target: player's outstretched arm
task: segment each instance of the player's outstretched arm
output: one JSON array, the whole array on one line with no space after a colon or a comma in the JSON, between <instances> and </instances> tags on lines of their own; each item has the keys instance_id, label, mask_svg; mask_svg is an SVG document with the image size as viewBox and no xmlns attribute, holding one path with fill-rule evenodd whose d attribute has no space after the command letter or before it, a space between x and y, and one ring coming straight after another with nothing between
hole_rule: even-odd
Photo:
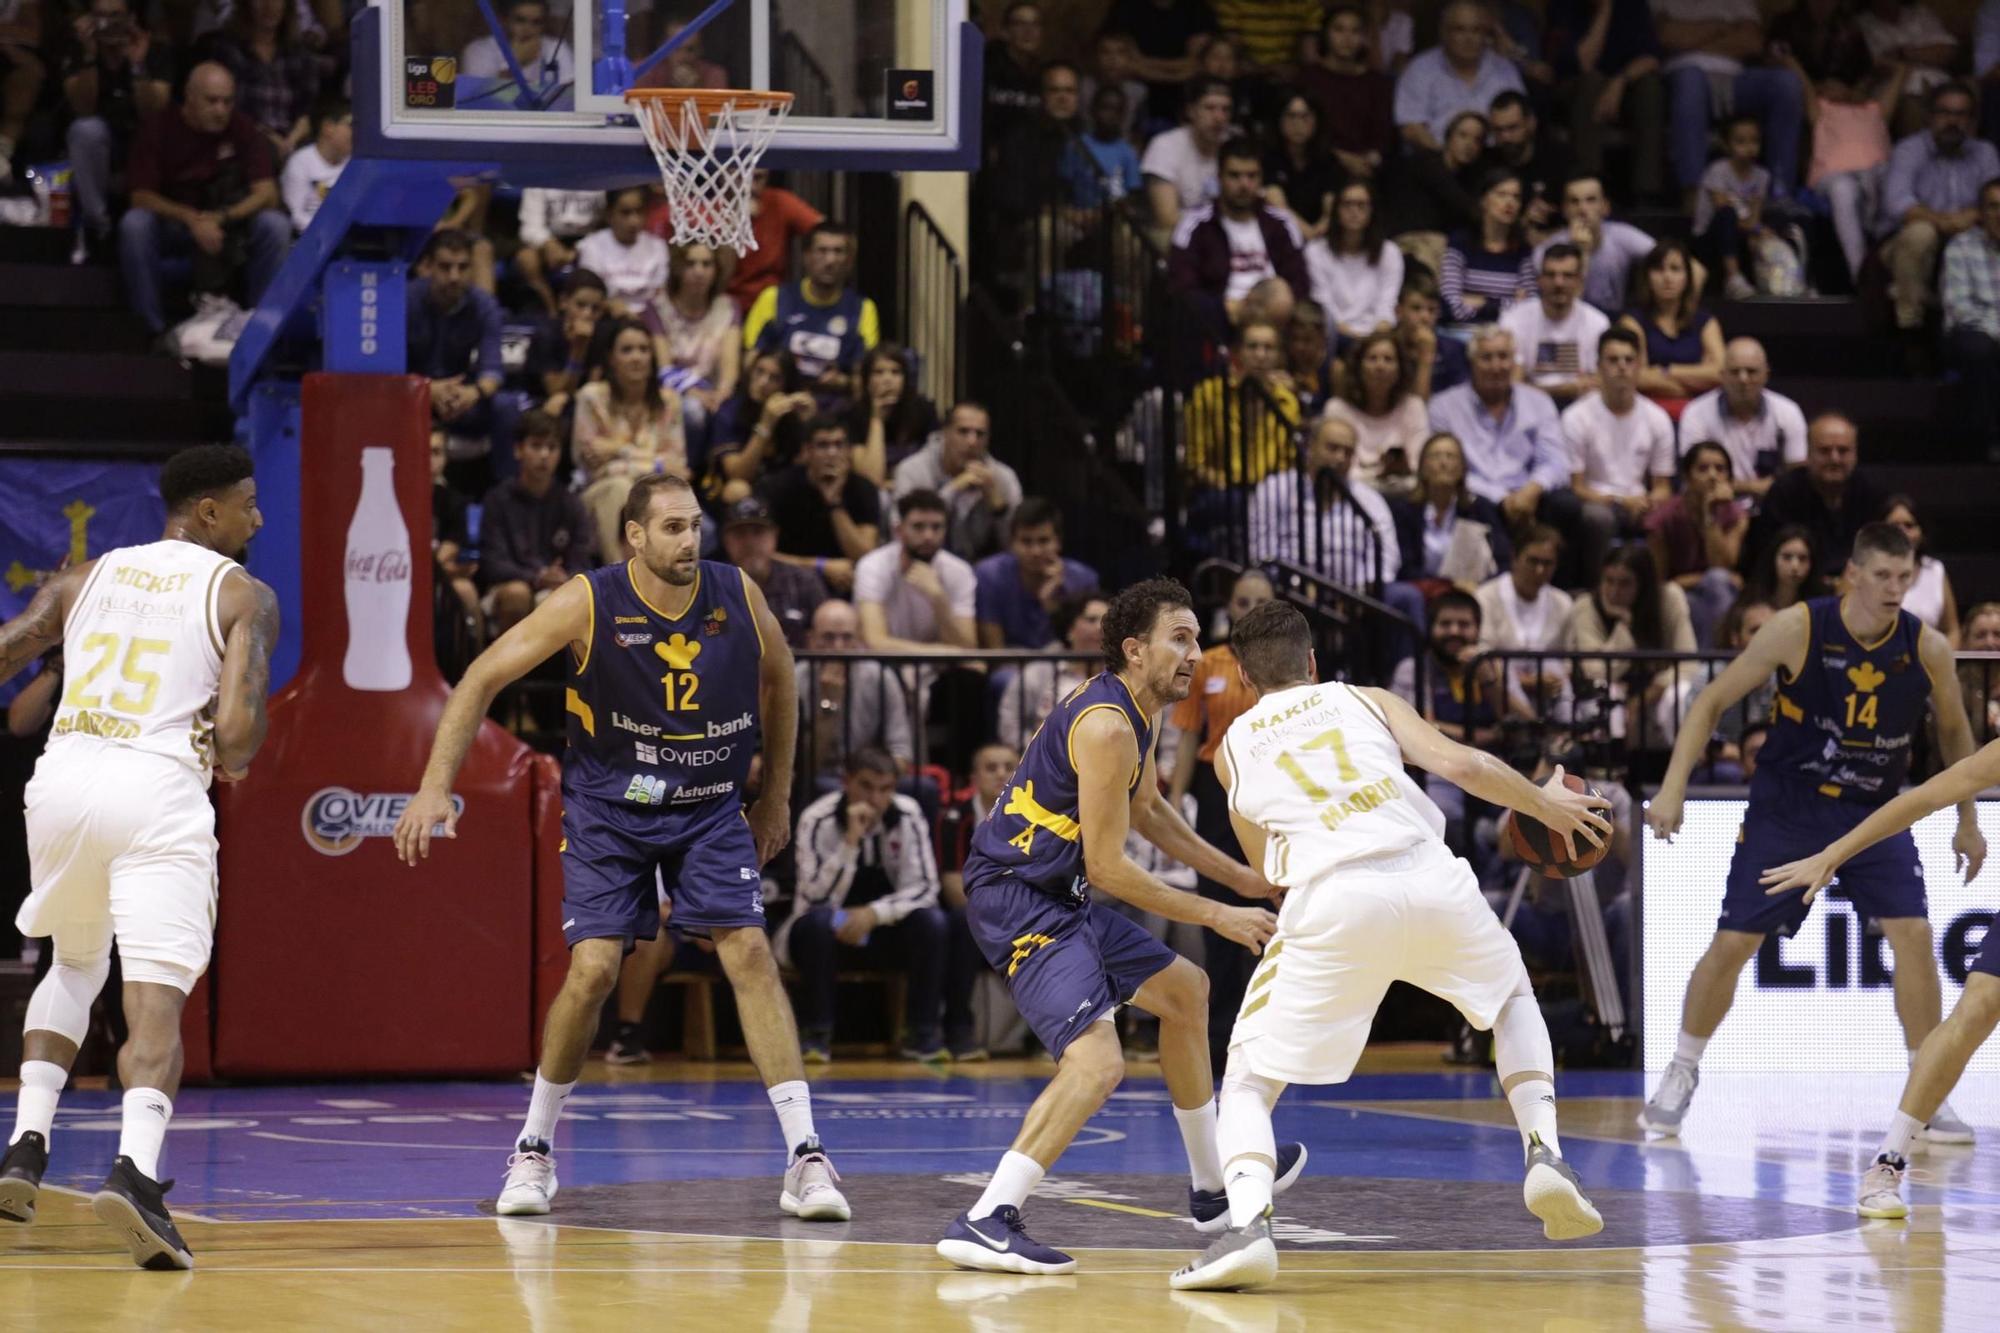
<instances>
[{"instance_id":1,"label":"player's outstretched arm","mask_svg":"<svg viewBox=\"0 0 2000 1333\"><path fill-rule=\"evenodd\" d=\"M1378 707L1406 759L1477 797L1536 818L1564 841L1566 852L1574 855L1576 837L1596 848L1612 835L1611 825L1598 811L1609 807L1604 798L1570 790L1564 783L1562 769L1558 766L1546 784L1538 786L1491 753L1469 747L1443 735L1403 700L1387 690L1370 687L1358 691Z\"/></svg>"},{"instance_id":2,"label":"player's outstretched arm","mask_svg":"<svg viewBox=\"0 0 2000 1333\"><path fill-rule=\"evenodd\" d=\"M1930 813L1958 804L1969 803L1982 790L2000 784L2000 740L1996 740L1915 788L1908 789L1876 809L1857 826L1813 856L1772 867L1760 876L1770 895L1806 888L1806 902L1814 899L1846 861L1886 837L1906 829Z\"/></svg>"},{"instance_id":3,"label":"player's outstretched arm","mask_svg":"<svg viewBox=\"0 0 2000 1333\"><path fill-rule=\"evenodd\" d=\"M1129 721L1109 709L1091 709L1074 725L1069 740L1078 780L1080 833L1085 855L1085 874L1091 884L1122 900L1166 918L1204 926L1259 953L1275 929L1275 918L1262 908L1232 908L1168 886L1136 865L1124 852L1132 813L1126 785L1140 757Z\"/></svg>"},{"instance_id":4,"label":"player's outstretched arm","mask_svg":"<svg viewBox=\"0 0 2000 1333\"><path fill-rule=\"evenodd\" d=\"M1254 899L1270 898L1280 891L1265 881L1254 867L1262 865L1262 857L1248 858L1248 844L1244 844L1248 865L1240 863L1206 841L1188 825L1176 803L1170 801L1159 791L1155 754L1148 753L1138 789L1131 802L1131 826L1162 852L1212 881L1225 885L1241 896ZM1218 749L1217 771L1220 778L1223 767Z\"/></svg>"},{"instance_id":5,"label":"player's outstretched arm","mask_svg":"<svg viewBox=\"0 0 2000 1333\"><path fill-rule=\"evenodd\" d=\"M478 656L453 690L441 718L420 788L406 805L393 835L399 859L413 866L428 853L433 827L442 823L445 837L455 837L456 814L451 801L451 785L498 691L572 643L588 643L592 630L593 600L586 577L579 575L561 586L528 615Z\"/></svg>"},{"instance_id":6,"label":"player's outstretched arm","mask_svg":"<svg viewBox=\"0 0 2000 1333\"><path fill-rule=\"evenodd\" d=\"M1919 655L1932 685L1931 701L1939 738L1940 753L1947 766L1956 765L1974 754L1975 742L1959 686L1955 660L1949 641L1936 630L1925 626L1920 635ZM1986 843L1978 825L1975 805L1969 798L1958 803L1958 821L1953 843L1956 862L1968 884L1977 877L1986 857Z\"/></svg>"},{"instance_id":7,"label":"player's outstretched arm","mask_svg":"<svg viewBox=\"0 0 2000 1333\"><path fill-rule=\"evenodd\" d=\"M1698 693L1682 720L1666 773L1647 810L1647 822L1662 838L1671 838L1680 826L1687 779L1706 751L1723 711L1749 695L1781 667L1789 674L1802 667L1810 638L1810 612L1802 601L1774 615L1756 634L1749 645Z\"/></svg>"},{"instance_id":8,"label":"player's outstretched arm","mask_svg":"<svg viewBox=\"0 0 2000 1333\"><path fill-rule=\"evenodd\" d=\"M267 735L270 658L280 631L280 608L274 591L268 585L239 569L227 573L219 593L220 628L225 640L215 719L216 760L220 775L227 781L242 778Z\"/></svg>"},{"instance_id":9,"label":"player's outstretched arm","mask_svg":"<svg viewBox=\"0 0 2000 1333\"><path fill-rule=\"evenodd\" d=\"M793 656L779 623L756 584L744 574L744 588L761 637L762 651L759 682L759 701L762 736L763 774L760 794L748 816L761 866L782 851L791 836L790 800L798 729L797 683Z\"/></svg>"},{"instance_id":10,"label":"player's outstretched arm","mask_svg":"<svg viewBox=\"0 0 2000 1333\"><path fill-rule=\"evenodd\" d=\"M86 564L57 572L42 583L26 608L18 615L0 625L0 683L4 683L43 653L61 643L67 608L91 566Z\"/></svg>"}]
</instances>

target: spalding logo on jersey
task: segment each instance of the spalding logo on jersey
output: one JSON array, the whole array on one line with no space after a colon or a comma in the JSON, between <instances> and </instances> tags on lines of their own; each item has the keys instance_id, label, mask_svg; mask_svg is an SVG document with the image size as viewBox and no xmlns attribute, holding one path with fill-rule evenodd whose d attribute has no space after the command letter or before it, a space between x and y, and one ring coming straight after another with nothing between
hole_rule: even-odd
<instances>
[{"instance_id":1,"label":"spalding logo on jersey","mask_svg":"<svg viewBox=\"0 0 2000 1333\"><path fill-rule=\"evenodd\" d=\"M340 786L321 789L309 797L302 811L301 826L306 841L316 851L328 856L341 856L357 848L366 837L390 837L413 794L407 793L358 793ZM454 814L462 817L466 806L464 798L455 794L451 797ZM442 836L443 824L433 827L434 836Z\"/></svg>"}]
</instances>

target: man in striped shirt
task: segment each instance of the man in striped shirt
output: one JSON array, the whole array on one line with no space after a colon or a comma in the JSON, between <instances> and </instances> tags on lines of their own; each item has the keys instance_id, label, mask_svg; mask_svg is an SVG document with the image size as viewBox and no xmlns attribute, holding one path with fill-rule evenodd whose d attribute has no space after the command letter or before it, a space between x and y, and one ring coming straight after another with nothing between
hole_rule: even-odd
<instances>
[{"instance_id":1,"label":"man in striped shirt","mask_svg":"<svg viewBox=\"0 0 2000 1333\"><path fill-rule=\"evenodd\" d=\"M902 1035L905 1058L929 1061L947 1056L940 1026L947 957L947 915L939 905L940 882L929 825L916 801L897 791L897 764L885 751L866 747L848 754L842 788L815 801L801 813L794 842L797 874L793 911L774 939L780 958L798 969L801 979L798 1009L802 1048L808 1064L829 1061L835 1017L836 974L842 966L904 972L908 986L908 1032Z\"/></svg>"}]
</instances>

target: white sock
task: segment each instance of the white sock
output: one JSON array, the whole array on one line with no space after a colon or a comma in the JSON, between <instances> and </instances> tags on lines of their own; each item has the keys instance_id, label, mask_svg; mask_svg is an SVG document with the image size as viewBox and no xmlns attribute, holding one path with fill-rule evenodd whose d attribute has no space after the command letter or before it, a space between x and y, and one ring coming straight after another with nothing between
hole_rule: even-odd
<instances>
[{"instance_id":1,"label":"white sock","mask_svg":"<svg viewBox=\"0 0 2000 1333\"><path fill-rule=\"evenodd\" d=\"M544 1150L552 1149L555 1130L565 1104L576 1085L574 1081L558 1084L547 1081L537 1070L529 1111L516 1145L526 1145L532 1142L543 1145Z\"/></svg>"},{"instance_id":2,"label":"white sock","mask_svg":"<svg viewBox=\"0 0 2000 1333\"><path fill-rule=\"evenodd\" d=\"M147 1088L131 1088L124 1093L122 1101L122 1121L118 1155L128 1158L140 1173L155 1181L159 1180L159 1163L164 1137L172 1112L172 1101L160 1090Z\"/></svg>"},{"instance_id":3,"label":"white sock","mask_svg":"<svg viewBox=\"0 0 2000 1333\"><path fill-rule=\"evenodd\" d=\"M975 1220L990 1216L1002 1206L1021 1207L1046 1174L1044 1168L1032 1158L1011 1149L1002 1158L980 1198L968 1212L968 1218Z\"/></svg>"},{"instance_id":4,"label":"white sock","mask_svg":"<svg viewBox=\"0 0 2000 1333\"><path fill-rule=\"evenodd\" d=\"M1223 1172L1217 1148L1217 1109L1215 1100L1211 1099L1200 1107L1192 1109L1173 1108L1190 1165L1192 1184L1197 1190L1214 1191L1223 1189Z\"/></svg>"},{"instance_id":5,"label":"white sock","mask_svg":"<svg viewBox=\"0 0 2000 1333\"><path fill-rule=\"evenodd\" d=\"M1553 1083L1546 1080L1531 1077L1517 1084L1506 1093L1523 1139L1524 1149L1529 1146L1530 1135L1538 1135L1543 1145L1560 1157L1561 1151L1557 1133L1557 1116Z\"/></svg>"},{"instance_id":6,"label":"white sock","mask_svg":"<svg viewBox=\"0 0 2000 1333\"><path fill-rule=\"evenodd\" d=\"M809 1085L804 1080L794 1080L770 1086L766 1091L778 1117L789 1155L795 1155L800 1145L816 1137L811 1106Z\"/></svg>"},{"instance_id":7,"label":"white sock","mask_svg":"<svg viewBox=\"0 0 2000 1333\"><path fill-rule=\"evenodd\" d=\"M1892 1122L1881 1143L1877 1153L1892 1154L1907 1158L1914 1137L1923 1127L1923 1123L1899 1109L1894 1115Z\"/></svg>"},{"instance_id":8,"label":"white sock","mask_svg":"<svg viewBox=\"0 0 2000 1333\"><path fill-rule=\"evenodd\" d=\"M1275 1171L1273 1164L1258 1157L1250 1156L1233 1159L1228 1165L1226 1186L1229 1202L1229 1222L1232 1227L1241 1228L1256 1220L1272 1203Z\"/></svg>"},{"instance_id":9,"label":"white sock","mask_svg":"<svg viewBox=\"0 0 2000 1333\"><path fill-rule=\"evenodd\" d=\"M51 1137L53 1119L60 1095L67 1081L67 1071L59 1065L47 1061L27 1060L20 1067L20 1085L15 1122L9 1144L19 1140L25 1132L36 1132L43 1136L45 1143Z\"/></svg>"},{"instance_id":10,"label":"white sock","mask_svg":"<svg viewBox=\"0 0 2000 1333\"><path fill-rule=\"evenodd\" d=\"M1710 1039L1692 1035L1683 1030L1679 1034L1673 1060L1696 1068Z\"/></svg>"}]
</instances>

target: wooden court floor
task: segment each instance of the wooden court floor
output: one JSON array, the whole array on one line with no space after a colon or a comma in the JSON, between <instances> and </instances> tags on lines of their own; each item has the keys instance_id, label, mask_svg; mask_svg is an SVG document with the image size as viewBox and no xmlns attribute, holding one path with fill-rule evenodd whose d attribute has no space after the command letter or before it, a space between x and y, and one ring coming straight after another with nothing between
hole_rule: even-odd
<instances>
[{"instance_id":1,"label":"wooden court floor","mask_svg":"<svg viewBox=\"0 0 2000 1333\"><path fill-rule=\"evenodd\" d=\"M112 1144L113 1095L78 1091L65 1100L40 1217L32 1227L0 1229L0 1329L316 1329L621 1330L661 1323L704 1330L1263 1330L2000 1329L2000 1177L1987 1146L1920 1158L1909 1223L1861 1223L1846 1205L1884 1080L1744 1080L1702 1090L1683 1145L1642 1147L1635 1127L1638 1075L1565 1075L1564 1146L1607 1216L1607 1244L1578 1249L1544 1244L1518 1204L1518 1140L1488 1075L1443 1073L1430 1052L1379 1057L1346 1089L1293 1089L1277 1127L1308 1142L1315 1161L1279 1216L1297 1219L1278 1285L1256 1294L1173 1294L1164 1280L1196 1247L1172 1211L1186 1181L1155 1071L1142 1065L1052 1178L1068 1184L1029 1208L1036 1235L1076 1249L1076 1275L1038 1279L956 1272L925 1243L972 1195L1049 1066L1015 1061L941 1075L897 1065L845 1063L816 1077L821 1127L856 1205L856 1222L829 1229L777 1217L774 1130L744 1067L661 1064L634 1070L597 1070L558 1152L565 1184L547 1221L485 1215L525 1092L515 1083L184 1090L165 1167L198 1269L170 1276L135 1271L84 1199ZM2000 1079L1957 1096L1960 1111L2000 1142Z\"/></svg>"}]
</instances>

